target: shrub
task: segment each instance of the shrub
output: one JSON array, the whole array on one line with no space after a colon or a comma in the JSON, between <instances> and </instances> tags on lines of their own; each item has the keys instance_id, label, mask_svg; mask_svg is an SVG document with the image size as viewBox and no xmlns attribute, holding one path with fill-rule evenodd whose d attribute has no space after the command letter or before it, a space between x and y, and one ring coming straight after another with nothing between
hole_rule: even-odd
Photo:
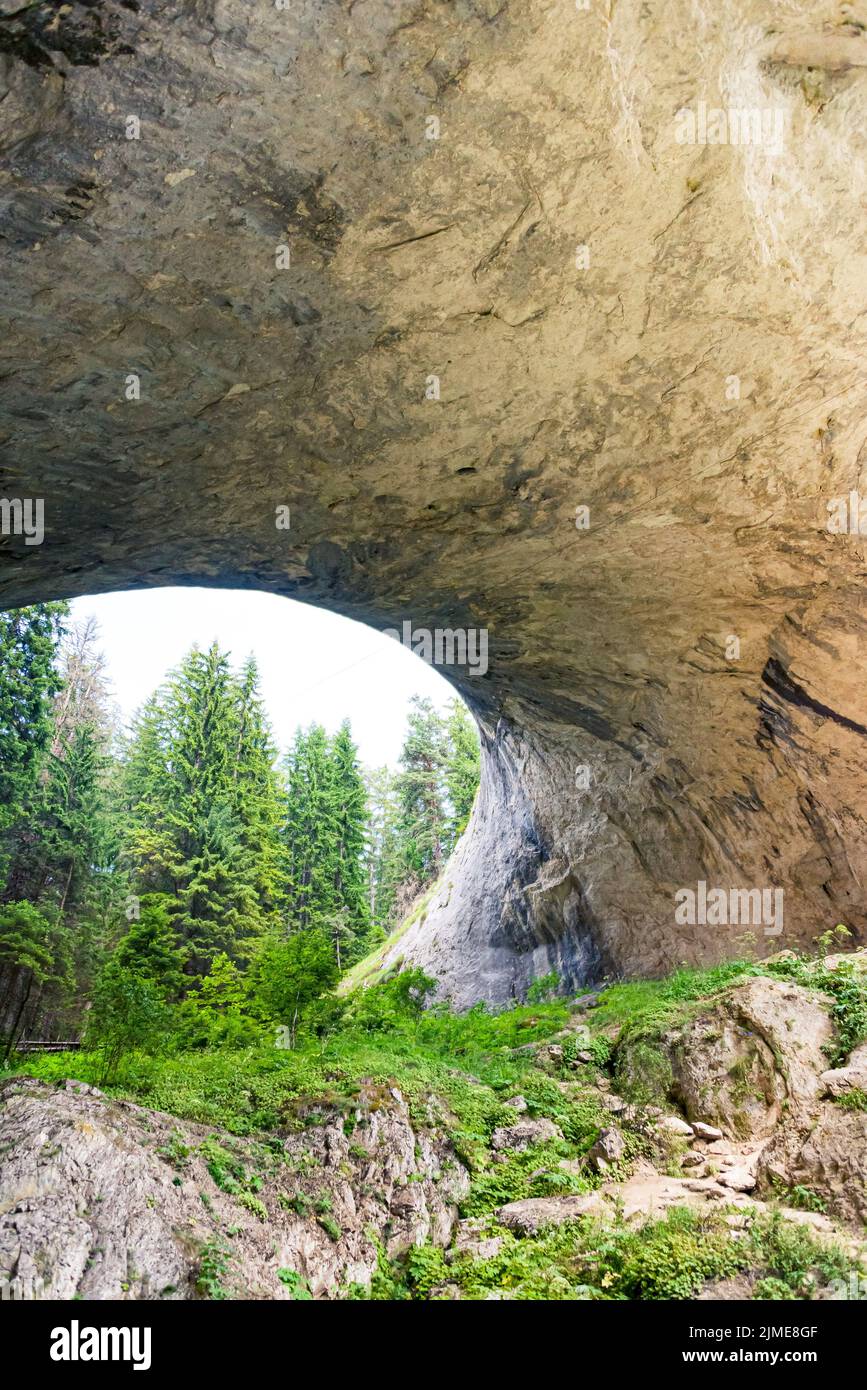
<instances>
[{"instance_id":1,"label":"shrub","mask_svg":"<svg viewBox=\"0 0 867 1390\"><path fill-rule=\"evenodd\" d=\"M122 1057L136 1049L159 1050L166 1040L169 1024L169 1012L157 987L149 980L137 977L133 971L111 959L103 969L94 987L93 1006L88 1023L86 1044L100 1055L102 1065L100 1081L105 1082L115 1079Z\"/></svg>"},{"instance_id":2,"label":"shrub","mask_svg":"<svg viewBox=\"0 0 867 1390\"><path fill-rule=\"evenodd\" d=\"M306 1280L294 1270L285 1267L277 1269L277 1276L281 1283L289 1289L293 1301L312 1301L312 1295Z\"/></svg>"},{"instance_id":3,"label":"shrub","mask_svg":"<svg viewBox=\"0 0 867 1390\"><path fill-rule=\"evenodd\" d=\"M535 1004L545 1002L556 994L559 987L559 975L555 969L548 973L533 980L527 991L526 998L528 1004Z\"/></svg>"}]
</instances>

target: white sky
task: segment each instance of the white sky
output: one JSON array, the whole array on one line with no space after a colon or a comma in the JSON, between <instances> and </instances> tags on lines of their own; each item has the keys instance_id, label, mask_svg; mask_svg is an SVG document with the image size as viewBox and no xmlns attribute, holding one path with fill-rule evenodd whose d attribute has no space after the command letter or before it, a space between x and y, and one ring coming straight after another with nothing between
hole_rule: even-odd
<instances>
[{"instance_id":1,"label":"white sky","mask_svg":"<svg viewBox=\"0 0 867 1390\"><path fill-rule=\"evenodd\" d=\"M203 649L215 639L236 667L252 652L259 665L260 685L277 744L284 752L298 726L317 721L334 733L344 716L349 718L362 761L371 766L396 763L402 745L408 701L412 694L427 695L440 708L456 693L434 669L393 640L365 626L326 611L266 593L202 588L160 588L78 598L72 602L72 618L78 622L93 614L100 627L100 645L107 658L115 698L126 722L196 642Z\"/></svg>"}]
</instances>

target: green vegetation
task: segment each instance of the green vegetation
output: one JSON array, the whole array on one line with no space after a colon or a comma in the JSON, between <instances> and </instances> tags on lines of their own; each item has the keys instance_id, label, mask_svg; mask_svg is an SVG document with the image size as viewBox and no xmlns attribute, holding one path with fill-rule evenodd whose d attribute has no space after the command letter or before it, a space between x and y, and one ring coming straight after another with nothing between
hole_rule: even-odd
<instances>
[{"instance_id":1,"label":"green vegetation","mask_svg":"<svg viewBox=\"0 0 867 1390\"><path fill-rule=\"evenodd\" d=\"M373 1287L343 1291L350 1297L409 1299L498 1296L521 1299L689 1299L711 1281L737 1280L746 1297L801 1299L848 1271L847 1257L803 1228L764 1216L672 1209L662 1221L628 1222L615 1209L521 1238L497 1225L497 1211L509 1201L587 1193L627 1175L636 1158L675 1159L649 1125L623 1123L623 1153L600 1174L587 1156L612 1118L603 1090L611 1085L634 1110L669 1103L673 1076L664 1034L687 1023L735 983L762 974L818 990L834 1025L833 1063L867 1036L867 978L845 960L836 967L789 953L765 964L742 960L704 970L678 970L666 980L612 984L588 1007L556 997L561 982L552 970L531 983L526 1004L456 1013L431 1001L436 983L417 969L384 968L384 954L425 912L434 883L447 889L447 859L471 812L478 776L478 744L471 720L457 701L443 717L421 699L413 705L399 772L362 773L347 723L331 738L320 726L298 731L285 763L278 767L252 661L235 672L220 649L193 650L145 706L127 740L115 728L92 631L64 633L64 606L49 605L0 619L0 985L3 1051L24 1072L50 1082L74 1075L115 1095L219 1131L202 1139L164 1133L158 1152L180 1187L198 1170L202 1206L212 1222L227 1205L241 1225L220 1227L200 1251L195 1287L207 1299L234 1297L231 1239L241 1228L270 1240L270 1223L298 1216L339 1244L344 1211L317 1171L325 1159L293 1150L295 1133L337 1117L341 1176L370 1161L361 1111L404 1097L417 1134L448 1142L446 1168L469 1170L459 1212L487 1244L487 1255L415 1248L393 1261L380 1246ZM82 1052L13 1057L17 1039L39 1029L83 1034ZM520 1116L556 1124L526 1149L510 1149L495 1132ZM806 1185L780 1193L786 1204L821 1213L824 1200ZM294 1300L310 1299L310 1288L295 1271L282 1267L276 1274ZM422 1138L407 1182L426 1181ZM864 1092L852 1091L837 1103L864 1110ZM414 900L416 906L389 940L382 940Z\"/></svg>"},{"instance_id":2,"label":"green vegetation","mask_svg":"<svg viewBox=\"0 0 867 1390\"><path fill-rule=\"evenodd\" d=\"M690 1299L709 1282L737 1279L741 1297L806 1299L851 1269L841 1250L774 1215L739 1215L734 1229L725 1221L732 1208L672 1209L662 1221L626 1222L614 1208L607 1219L592 1215L521 1238L497 1225L497 1210L511 1200L592 1192L603 1180L583 1159L611 1118L593 1081L617 1067L619 1051L606 1035L632 986L613 986L585 1016L593 1036L580 1038L592 1061L572 1068L566 1044L561 1062L532 1047L559 1037L572 1015L565 1000L491 1010L482 1006L458 1016L441 1007L423 1008L432 982L411 970L343 998L326 997L332 1012L327 1026L312 1016L300 1023L294 1049L275 1047L265 1037L241 1050L219 1045L192 1051L135 1052L122 1058L109 1090L187 1119L221 1127L224 1136L210 1135L198 1148L215 1185L264 1224L270 1220L261 1183L274 1178L282 1190L271 1189L275 1207L314 1222L335 1243L343 1235L326 1192L293 1190L282 1174L314 1175L315 1159L287 1156L272 1135L301 1128L341 1111L351 1136L363 1077L368 1097L400 1087L417 1132L444 1132L471 1176L460 1214L477 1222L480 1239L495 1238L501 1243L487 1258L460 1253L447 1265L441 1249L425 1246L391 1261L381 1249L372 1287L344 1290L345 1297L406 1300L447 1297L450 1286L466 1298L575 1299ZM640 991L643 1008L629 1023L682 1017L721 989L719 971L683 973ZM493 1131L519 1118L506 1100L521 1094L528 1118L552 1119L562 1135L517 1152L493 1150ZM229 1253L220 1236L202 1255L198 1288L207 1298L225 1297ZM652 1140L626 1127L624 1158L605 1178L625 1178L635 1157L653 1154ZM49 1055L27 1059L26 1071L49 1080L69 1074L69 1058ZM77 1053L74 1072L85 1081L100 1076L100 1053ZM779 1194L786 1204L821 1211L821 1199L805 1188ZM181 1172L190 1160L189 1146L172 1137L162 1153ZM310 1296L299 1276L288 1270L279 1276L296 1299ZM744 963L724 973L735 979L757 969ZM367 1150L355 1144L349 1151L366 1160ZM236 1151L225 1133L243 1136Z\"/></svg>"},{"instance_id":3,"label":"green vegetation","mask_svg":"<svg viewBox=\"0 0 867 1390\"><path fill-rule=\"evenodd\" d=\"M268 1027L282 1030L280 1046L294 1047L301 1025L326 1031L333 1025L329 996L341 973L365 957L441 870L468 817L478 782L479 752L475 725L458 699L440 715L426 699L413 701L398 772L363 773L347 720L331 738L319 724L297 732L286 758L278 764L252 658L235 671L217 645L192 649L141 708L128 735L119 730L94 626L69 627L65 604L47 604L0 616L0 1048L7 1063L21 1036L80 1037L102 1056L101 1081L112 1080L125 1053L253 1047Z\"/></svg>"},{"instance_id":4,"label":"green vegetation","mask_svg":"<svg viewBox=\"0 0 867 1390\"><path fill-rule=\"evenodd\" d=\"M706 1214L675 1206L661 1219L638 1226L617 1220L605 1225L590 1216L543 1232L537 1238L518 1238L491 1225L490 1232L500 1238L500 1251L489 1258L460 1257L447 1266L440 1250L429 1246L412 1250L403 1260L382 1264L368 1296L374 1299L426 1299L451 1285L466 1298L484 1299L493 1293L519 1300L684 1300L693 1298L708 1281L741 1280L743 1298L808 1299L817 1290L846 1275L851 1263L840 1249L774 1216L752 1218L740 1239L734 1239L726 1222L727 1210L714 1209Z\"/></svg>"}]
</instances>

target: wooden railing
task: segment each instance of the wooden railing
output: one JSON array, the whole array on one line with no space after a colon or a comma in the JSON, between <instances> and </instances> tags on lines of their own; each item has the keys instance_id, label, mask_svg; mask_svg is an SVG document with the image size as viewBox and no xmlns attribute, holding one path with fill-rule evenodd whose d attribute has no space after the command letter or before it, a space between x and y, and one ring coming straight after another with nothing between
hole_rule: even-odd
<instances>
[{"instance_id":1,"label":"wooden railing","mask_svg":"<svg viewBox=\"0 0 867 1390\"><path fill-rule=\"evenodd\" d=\"M60 1052L78 1050L82 1047L80 1041L26 1040L20 1040L15 1046L14 1050L20 1053L47 1052Z\"/></svg>"}]
</instances>

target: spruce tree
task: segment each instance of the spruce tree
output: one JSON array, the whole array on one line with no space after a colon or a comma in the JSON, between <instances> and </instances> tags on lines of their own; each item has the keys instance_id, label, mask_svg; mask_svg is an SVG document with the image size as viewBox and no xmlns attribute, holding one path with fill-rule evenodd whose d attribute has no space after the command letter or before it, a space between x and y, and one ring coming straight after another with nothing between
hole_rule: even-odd
<instances>
[{"instance_id":1,"label":"spruce tree","mask_svg":"<svg viewBox=\"0 0 867 1390\"><path fill-rule=\"evenodd\" d=\"M455 697L448 703L445 728L446 742L444 773L444 783L449 806L447 833L449 854L466 827L472 809L480 778L480 749L477 729L463 701Z\"/></svg>"},{"instance_id":2,"label":"spruce tree","mask_svg":"<svg viewBox=\"0 0 867 1390\"><path fill-rule=\"evenodd\" d=\"M323 726L314 724L306 732L298 729L286 762L287 784L286 812L283 832L287 922L290 929L327 928L339 905L335 887L337 877L334 772L327 736Z\"/></svg>"},{"instance_id":3,"label":"spruce tree","mask_svg":"<svg viewBox=\"0 0 867 1390\"><path fill-rule=\"evenodd\" d=\"M333 790L335 935L338 967L342 967L365 954L370 924L365 865L367 806L366 790L348 720L344 720L330 745L333 771Z\"/></svg>"},{"instance_id":4,"label":"spruce tree","mask_svg":"<svg viewBox=\"0 0 867 1390\"><path fill-rule=\"evenodd\" d=\"M413 696L411 700L407 731L400 759L401 769L397 781L400 805L402 850L407 874L414 874L422 885L431 882L438 876L445 858L447 842L447 812L444 783L446 746L444 722L428 697Z\"/></svg>"},{"instance_id":5,"label":"spruce tree","mask_svg":"<svg viewBox=\"0 0 867 1390\"><path fill-rule=\"evenodd\" d=\"M165 894L171 902L171 915L189 974L203 974L219 952L236 961L246 959L253 940L274 920L278 864L277 823L279 807L269 734L258 694L255 666L249 662L239 680L232 675L227 658L214 643L206 653L194 647L168 682L140 713L128 758L127 792L130 814L128 857L142 890Z\"/></svg>"},{"instance_id":6,"label":"spruce tree","mask_svg":"<svg viewBox=\"0 0 867 1390\"><path fill-rule=\"evenodd\" d=\"M27 812L31 795L50 740L52 700L60 685L60 677L56 662L67 604L50 603L0 613L0 888L5 902L16 894L6 892L5 876L13 847L7 839Z\"/></svg>"}]
</instances>

